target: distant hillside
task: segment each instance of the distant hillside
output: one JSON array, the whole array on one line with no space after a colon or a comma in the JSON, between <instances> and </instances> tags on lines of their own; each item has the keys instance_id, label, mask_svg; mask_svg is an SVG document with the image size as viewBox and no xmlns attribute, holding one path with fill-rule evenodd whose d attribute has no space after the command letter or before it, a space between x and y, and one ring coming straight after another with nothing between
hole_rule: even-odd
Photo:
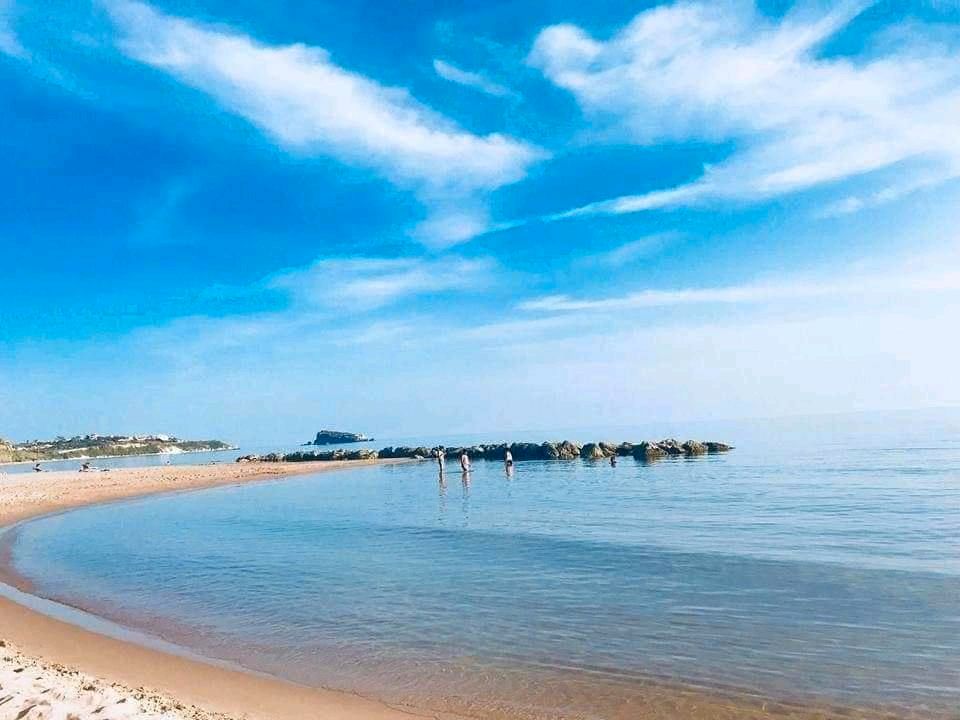
<instances>
[{"instance_id":1,"label":"distant hillside","mask_svg":"<svg viewBox=\"0 0 960 720\"><path fill-rule=\"evenodd\" d=\"M123 456L206 451L232 449L230 444L217 440L182 440L172 436L158 434L141 436L99 435L76 436L71 438L58 437L52 440L37 440L16 444L0 439L0 462L37 461Z\"/></svg>"},{"instance_id":2,"label":"distant hillside","mask_svg":"<svg viewBox=\"0 0 960 720\"><path fill-rule=\"evenodd\" d=\"M15 446L7 441L0 438L0 463L12 462L16 462L29 459L29 457L23 456L21 452L15 448Z\"/></svg>"},{"instance_id":3,"label":"distant hillside","mask_svg":"<svg viewBox=\"0 0 960 720\"><path fill-rule=\"evenodd\" d=\"M323 445L353 443L370 441L374 440L360 433L354 433L330 430L322 430L317 432L315 439L311 442L306 443L306 445Z\"/></svg>"}]
</instances>

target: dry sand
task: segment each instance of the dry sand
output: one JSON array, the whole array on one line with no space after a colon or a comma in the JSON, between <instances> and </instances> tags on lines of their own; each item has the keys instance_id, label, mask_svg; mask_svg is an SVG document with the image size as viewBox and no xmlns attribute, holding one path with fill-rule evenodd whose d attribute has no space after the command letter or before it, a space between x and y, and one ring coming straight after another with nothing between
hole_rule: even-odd
<instances>
[{"instance_id":1,"label":"dry sand","mask_svg":"<svg viewBox=\"0 0 960 720\"><path fill-rule=\"evenodd\" d=\"M125 720L138 718L144 720L171 720L175 719L210 720L223 717L195 707L188 707L169 697L143 690L134 690L115 684L111 684L57 664L46 663L25 655L14 646L0 640L0 717L27 720L61 720L98 717Z\"/></svg>"},{"instance_id":2,"label":"dry sand","mask_svg":"<svg viewBox=\"0 0 960 720\"><path fill-rule=\"evenodd\" d=\"M337 691L308 688L272 678L210 664L115 639L57 620L0 596L0 720L94 720L246 718L253 720L292 720L312 717L325 720L409 720L416 717L457 717L452 714L390 707L380 702ZM285 476L363 466L369 461L290 464L237 464L120 469L104 473L57 472L8 475L0 479L0 526L64 509L149 494L268 480ZM653 685L639 692L629 707L603 709L602 717L626 719L746 720L881 717L867 712L764 703L756 699L724 697L704 692ZM484 717L517 718L515 711L485 712Z\"/></svg>"}]
</instances>

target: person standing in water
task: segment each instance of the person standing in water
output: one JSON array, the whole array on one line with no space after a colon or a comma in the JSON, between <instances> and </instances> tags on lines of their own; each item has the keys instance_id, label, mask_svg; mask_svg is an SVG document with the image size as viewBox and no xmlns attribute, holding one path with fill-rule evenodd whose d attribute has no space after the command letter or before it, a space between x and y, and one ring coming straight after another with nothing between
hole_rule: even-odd
<instances>
[{"instance_id":1,"label":"person standing in water","mask_svg":"<svg viewBox=\"0 0 960 720\"><path fill-rule=\"evenodd\" d=\"M505 452L505 467L509 472L513 468L514 460L511 452L508 447Z\"/></svg>"},{"instance_id":2,"label":"person standing in water","mask_svg":"<svg viewBox=\"0 0 960 720\"><path fill-rule=\"evenodd\" d=\"M470 472L470 459L468 454L465 448L461 453L460 458L460 462L462 470L465 473Z\"/></svg>"},{"instance_id":3,"label":"person standing in water","mask_svg":"<svg viewBox=\"0 0 960 720\"><path fill-rule=\"evenodd\" d=\"M439 446L436 453L440 472L443 473L445 469L445 451L443 446Z\"/></svg>"}]
</instances>

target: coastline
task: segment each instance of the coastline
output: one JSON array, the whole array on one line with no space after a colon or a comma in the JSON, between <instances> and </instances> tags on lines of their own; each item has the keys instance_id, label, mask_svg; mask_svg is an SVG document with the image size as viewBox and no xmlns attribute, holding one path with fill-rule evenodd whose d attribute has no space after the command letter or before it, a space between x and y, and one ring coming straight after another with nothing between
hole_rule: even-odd
<instances>
[{"instance_id":1,"label":"coastline","mask_svg":"<svg viewBox=\"0 0 960 720\"><path fill-rule=\"evenodd\" d=\"M181 455L224 452L239 450L239 446L230 446L224 448L212 449L178 450L174 452L160 452L125 454L49 458L37 460L27 460L0 462L0 473L3 468L8 466L31 465L37 463L58 463L85 460L120 459L124 458L155 457L166 455ZM66 471L54 470L49 472L68 472Z\"/></svg>"},{"instance_id":2,"label":"coastline","mask_svg":"<svg viewBox=\"0 0 960 720\"><path fill-rule=\"evenodd\" d=\"M5 597L0 597L0 638L19 649L0 663L0 678L4 678L10 656L23 665L23 657L45 677L64 670L62 666L79 669L87 675L119 686L133 701L142 696L161 699L149 705L174 709L174 717L241 717L266 720L283 720L308 717L338 718L342 720L399 720L412 717L464 717L455 713L390 707L382 702L339 691L301 686L284 680L176 654L108 636L37 611ZM28 475L0 485L0 525L5 527L37 517L79 507L150 495L280 479L285 477L403 461L323 461L315 463L270 463L191 466L171 466L113 470L109 473L54 472ZM651 682L625 718L671 718L697 720L709 718L781 718L812 719L841 715L852 718L891 717L887 714L864 709L806 706ZM9 557L1 557L0 579L28 592L22 579L9 572ZM484 716L509 719L523 717L513 710Z\"/></svg>"},{"instance_id":3,"label":"coastline","mask_svg":"<svg viewBox=\"0 0 960 720\"><path fill-rule=\"evenodd\" d=\"M6 679L27 666L52 682L66 676L68 684L76 684L76 670L121 693L130 700L146 695L152 708L166 707L185 717L242 717L257 720L292 720L314 716L355 720L408 720L418 714L344 692L304 687L276 678L272 678L180 656L109 637L47 615L0 596L0 640L15 647L4 646L0 677ZM0 485L0 526L6 527L37 517L85 506L158 494L273 480L290 476L368 466L376 462L352 461L332 463L184 466L172 466L114 470L109 473L55 472L25 475ZM24 583L4 566L3 581L22 589ZM67 694L54 687L54 696ZM94 688L97 682L84 682Z\"/></svg>"}]
</instances>

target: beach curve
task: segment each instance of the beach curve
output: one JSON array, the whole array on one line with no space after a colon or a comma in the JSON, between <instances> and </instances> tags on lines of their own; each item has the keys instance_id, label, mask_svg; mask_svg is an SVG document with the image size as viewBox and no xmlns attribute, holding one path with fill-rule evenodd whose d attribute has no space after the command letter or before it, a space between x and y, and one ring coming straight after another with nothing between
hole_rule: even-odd
<instances>
[{"instance_id":1,"label":"beach curve","mask_svg":"<svg viewBox=\"0 0 960 720\"><path fill-rule=\"evenodd\" d=\"M38 679L34 686L64 698L81 677L80 690L102 701L104 694L117 693L140 711L127 717L143 720L156 717L155 709L162 708L166 718L250 718L254 720L284 720L311 716L344 720L398 720L424 716L439 717L436 712L407 707L394 707L347 692L309 687L213 661L179 654L106 635L52 616L0 595L0 638L7 643L0 666L0 687L9 688L18 668L28 668ZM38 517L81 507L153 495L281 479L286 477L401 461L375 460L287 464L283 463L234 464L120 469L105 473L66 472L25 475L0 481L0 526L7 527ZM824 718L841 714L853 718L874 718L881 714L854 708L841 709L789 704L751 696L734 696L698 689L656 684L649 687L641 705L633 708L631 718L723 719ZM0 557L0 581L29 592L28 584L11 572L9 557ZM9 716L29 720L50 717L44 714L20 714L22 707ZM505 710L485 717L519 718L528 716ZM24 696L21 704L36 709L35 698ZM79 704L93 710L98 702L88 698ZM468 714L443 712L443 718L464 717ZM0 705L0 719L8 717Z\"/></svg>"},{"instance_id":2,"label":"beach curve","mask_svg":"<svg viewBox=\"0 0 960 720\"><path fill-rule=\"evenodd\" d=\"M27 672L34 680L35 698L23 688L20 697L0 707L0 718L10 711L25 720L45 716L41 696L52 694L73 711L86 706L92 718L99 703L110 705L107 696L112 692L139 709L129 717L154 717L158 711L165 717L242 717L254 720L285 720L310 716L346 720L408 720L419 715L414 710L401 710L349 693L301 686L274 678L225 667L113 638L50 616L5 597L0 597L0 637L5 644L0 662L0 684L8 693ZM0 483L0 525L5 528L34 518L81 507L145 496L272 480L297 475L339 470L392 461L349 461L332 463L177 466L117 469L106 473L55 472L9 476ZM0 581L24 591L29 589L4 561L0 570Z\"/></svg>"}]
</instances>

